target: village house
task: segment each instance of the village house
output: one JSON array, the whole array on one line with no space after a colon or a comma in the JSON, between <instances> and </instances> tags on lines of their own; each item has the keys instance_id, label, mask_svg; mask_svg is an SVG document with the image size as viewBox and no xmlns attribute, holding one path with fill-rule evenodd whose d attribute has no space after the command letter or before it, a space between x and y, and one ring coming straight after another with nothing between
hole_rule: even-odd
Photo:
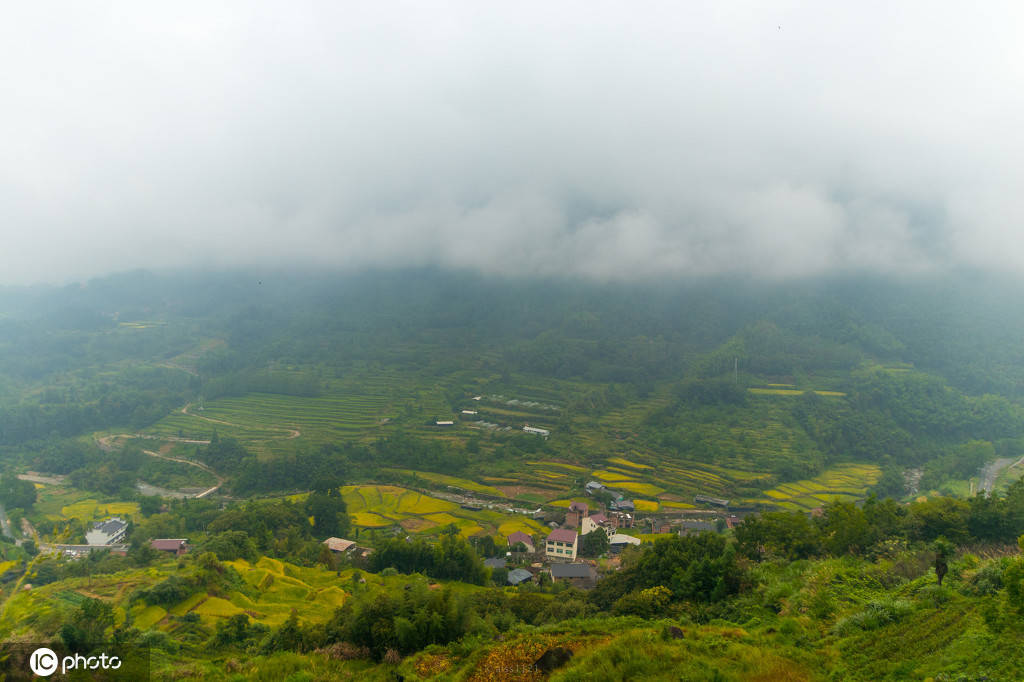
<instances>
[{"instance_id":1,"label":"village house","mask_svg":"<svg viewBox=\"0 0 1024 682\"><path fill-rule=\"evenodd\" d=\"M555 529L547 536L545 552L547 558L560 561L575 561L578 549L578 538L577 534L574 530L564 529Z\"/></svg>"},{"instance_id":2,"label":"village house","mask_svg":"<svg viewBox=\"0 0 1024 682\"><path fill-rule=\"evenodd\" d=\"M680 526L679 534L682 536L695 535L704 532L714 532L715 530L714 525L708 521L696 520L682 520Z\"/></svg>"},{"instance_id":3,"label":"village house","mask_svg":"<svg viewBox=\"0 0 1024 682\"><path fill-rule=\"evenodd\" d=\"M601 530L610 536L615 532L615 525L603 512L595 512L583 519L580 528L580 535L586 535L595 530Z\"/></svg>"},{"instance_id":4,"label":"village house","mask_svg":"<svg viewBox=\"0 0 1024 682\"><path fill-rule=\"evenodd\" d=\"M609 548L611 552L616 554L622 551L626 546L633 545L641 545L641 539L628 535L616 533L609 538Z\"/></svg>"},{"instance_id":5,"label":"village house","mask_svg":"<svg viewBox=\"0 0 1024 682\"><path fill-rule=\"evenodd\" d=\"M626 499L620 497L620 498L611 503L610 508L613 510L624 512L634 512L635 508L634 501Z\"/></svg>"},{"instance_id":6,"label":"village house","mask_svg":"<svg viewBox=\"0 0 1024 682\"><path fill-rule=\"evenodd\" d=\"M535 548L532 537L526 533L521 531L516 531L509 535L507 539L509 549L513 550L520 542L525 546L528 553L535 553Z\"/></svg>"},{"instance_id":7,"label":"village house","mask_svg":"<svg viewBox=\"0 0 1024 682\"><path fill-rule=\"evenodd\" d=\"M579 528L583 519L587 516L588 510L588 504L581 502L572 502L566 514L564 526L568 528Z\"/></svg>"},{"instance_id":8,"label":"village house","mask_svg":"<svg viewBox=\"0 0 1024 682\"><path fill-rule=\"evenodd\" d=\"M597 573L595 568L587 563L566 563L564 564L552 564L550 568L551 577L553 582L567 582L576 588L585 590L595 588L597 581Z\"/></svg>"},{"instance_id":9,"label":"village house","mask_svg":"<svg viewBox=\"0 0 1024 682\"><path fill-rule=\"evenodd\" d=\"M185 554L188 550L187 539L153 539L150 544L151 549L164 552L178 556Z\"/></svg>"},{"instance_id":10,"label":"village house","mask_svg":"<svg viewBox=\"0 0 1024 682\"><path fill-rule=\"evenodd\" d=\"M115 544L124 539L127 529L128 524L123 520L118 517L113 517L102 521L94 523L91 529L86 532L86 541L88 545L95 546L102 546Z\"/></svg>"},{"instance_id":11,"label":"village house","mask_svg":"<svg viewBox=\"0 0 1024 682\"><path fill-rule=\"evenodd\" d=\"M533 574L528 570L521 568L516 568L509 571L507 578L508 584L515 586L527 581L533 581Z\"/></svg>"},{"instance_id":12,"label":"village house","mask_svg":"<svg viewBox=\"0 0 1024 682\"><path fill-rule=\"evenodd\" d=\"M355 551L356 547L356 542L336 537L331 537L324 540L322 544L326 545L328 549L335 553L349 553Z\"/></svg>"},{"instance_id":13,"label":"village house","mask_svg":"<svg viewBox=\"0 0 1024 682\"><path fill-rule=\"evenodd\" d=\"M527 424L523 428L522 430L527 433L540 436L546 438L550 435L550 431L545 429L540 428L532 427Z\"/></svg>"},{"instance_id":14,"label":"village house","mask_svg":"<svg viewBox=\"0 0 1024 682\"><path fill-rule=\"evenodd\" d=\"M609 512L609 520L615 529L626 528L633 528L634 524L634 519L632 515L626 512Z\"/></svg>"}]
</instances>

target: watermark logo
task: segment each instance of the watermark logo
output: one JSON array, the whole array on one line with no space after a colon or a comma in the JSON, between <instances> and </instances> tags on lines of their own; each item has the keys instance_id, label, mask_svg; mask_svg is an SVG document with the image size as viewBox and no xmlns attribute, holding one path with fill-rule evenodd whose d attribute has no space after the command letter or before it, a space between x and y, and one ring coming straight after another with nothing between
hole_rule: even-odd
<instances>
[{"instance_id":1,"label":"watermark logo","mask_svg":"<svg viewBox=\"0 0 1024 682\"><path fill-rule=\"evenodd\" d=\"M0 641L0 679L9 682L46 678L54 680L75 679L100 679L112 682L119 681L142 682L151 679L149 647L123 643L100 643L81 646L79 651L69 650L59 642L37 643L10 643Z\"/></svg>"},{"instance_id":2,"label":"watermark logo","mask_svg":"<svg viewBox=\"0 0 1024 682\"><path fill-rule=\"evenodd\" d=\"M44 677L50 676L59 668L59 658L53 650L45 647L40 647L31 654L29 661L30 668L34 674Z\"/></svg>"}]
</instances>

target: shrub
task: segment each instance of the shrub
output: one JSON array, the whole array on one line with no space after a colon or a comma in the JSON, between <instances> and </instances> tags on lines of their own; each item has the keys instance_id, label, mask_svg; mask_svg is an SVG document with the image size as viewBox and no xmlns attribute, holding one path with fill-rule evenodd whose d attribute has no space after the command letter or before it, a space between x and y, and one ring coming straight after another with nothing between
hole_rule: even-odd
<instances>
[{"instance_id":1,"label":"shrub","mask_svg":"<svg viewBox=\"0 0 1024 682\"><path fill-rule=\"evenodd\" d=\"M874 630L892 623L897 622L913 611L913 606L905 600L887 599L869 602L862 611L853 614L837 621L833 629L834 633L843 636L848 635L858 630Z\"/></svg>"},{"instance_id":2,"label":"shrub","mask_svg":"<svg viewBox=\"0 0 1024 682\"><path fill-rule=\"evenodd\" d=\"M341 641L316 650L315 653L324 655L332 659L345 661L350 660L369 659L373 653L368 647L356 645L346 641Z\"/></svg>"},{"instance_id":3,"label":"shrub","mask_svg":"<svg viewBox=\"0 0 1024 682\"><path fill-rule=\"evenodd\" d=\"M963 589L965 593L978 596L985 596L994 594L1003 588L1003 566L998 562L992 562L987 564L977 571Z\"/></svg>"}]
</instances>

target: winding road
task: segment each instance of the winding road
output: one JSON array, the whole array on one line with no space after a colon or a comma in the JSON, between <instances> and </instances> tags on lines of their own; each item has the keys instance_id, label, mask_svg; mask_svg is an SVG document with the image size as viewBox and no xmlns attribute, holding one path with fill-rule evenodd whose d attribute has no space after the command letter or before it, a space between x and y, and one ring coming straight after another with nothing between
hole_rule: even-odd
<instances>
[{"instance_id":1,"label":"winding road","mask_svg":"<svg viewBox=\"0 0 1024 682\"><path fill-rule=\"evenodd\" d=\"M169 436L160 436L137 433L135 434L112 434L95 439L103 451L111 451L115 449L113 442L119 439L141 439L154 441L206 445L210 444L210 440L197 439ZM212 494L221 488L225 479L205 463L196 460L165 455L155 451L146 449L142 451L149 456L196 467L213 476L217 482L216 485L194 496L197 498L202 498ZM190 411L192 403L187 403L180 409L181 413L210 423L241 428L246 428L244 425L196 414ZM280 439L288 440L300 437L302 432L298 429L280 426L273 426L289 434Z\"/></svg>"},{"instance_id":2,"label":"winding road","mask_svg":"<svg viewBox=\"0 0 1024 682\"><path fill-rule=\"evenodd\" d=\"M223 485L224 479L211 468L207 465L196 460L167 456L151 450L143 450L144 453L150 456L166 460L180 463L196 467L213 476L218 481L216 485L196 495L195 498L200 498L205 497L217 491Z\"/></svg>"},{"instance_id":3,"label":"winding road","mask_svg":"<svg viewBox=\"0 0 1024 682\"><path fill-rule=\"evenodd\" d=\"M993 491L997 476L1005 469L1012 464L1019 464L1024 461L1023 457L1015 463L1014 460L1006 458L1000 458L982 467L979 473L980 483L978 489L990 495Z\"/></svg>"}]
</instances>

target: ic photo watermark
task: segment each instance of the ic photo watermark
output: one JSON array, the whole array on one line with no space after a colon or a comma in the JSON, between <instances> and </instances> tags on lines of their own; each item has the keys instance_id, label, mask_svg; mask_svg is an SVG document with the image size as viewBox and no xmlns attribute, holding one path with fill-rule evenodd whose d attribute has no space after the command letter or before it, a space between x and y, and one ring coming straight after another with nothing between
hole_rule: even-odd
<instances>
[{"instance_id":1,"label":"ic photo watermark","mask_svg":"<svg viewBox=\"0 0 1024 682\"><path fill-rule=\"evenodd\" d=\"M150 679L150 660L148 647L119 644L99 644L86 647L79 647L80 651L70 651L55 643L33 644L19 642L0 644L0 679L11 680L136 680L144 682Z\"/></svg>"}]
</instances>

